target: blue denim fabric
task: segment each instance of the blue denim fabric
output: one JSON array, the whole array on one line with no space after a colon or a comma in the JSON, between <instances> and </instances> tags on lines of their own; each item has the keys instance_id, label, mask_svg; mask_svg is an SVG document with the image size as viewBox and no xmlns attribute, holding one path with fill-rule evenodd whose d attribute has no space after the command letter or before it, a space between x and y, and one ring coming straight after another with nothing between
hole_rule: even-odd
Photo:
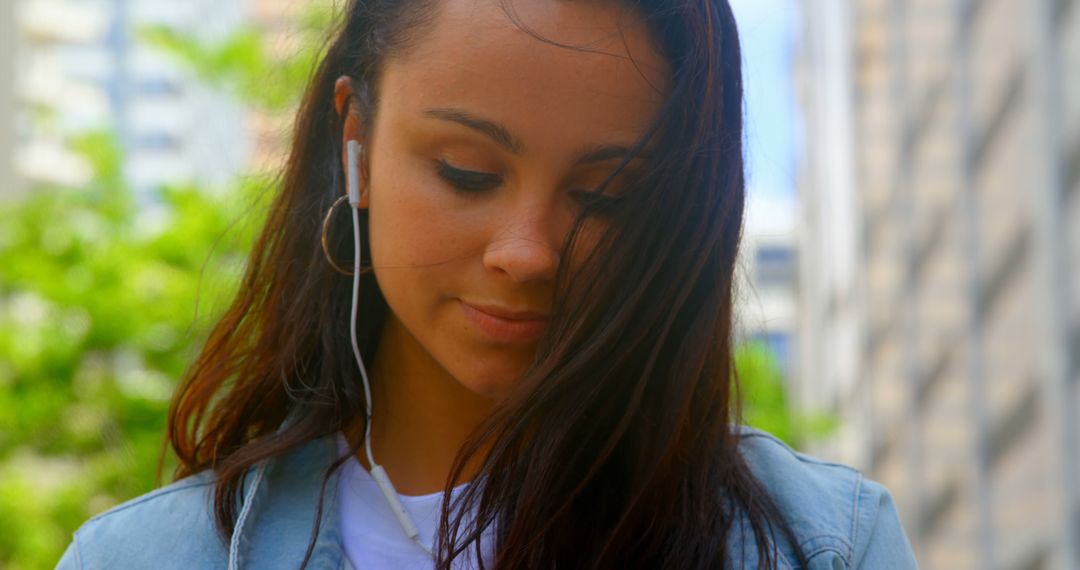
<instances>
[{"instance_id":1,"label":"blue denim fabric","mask_svg":"<svg viewBox=\"0 0 1080 570\"><path fill-rule=\"evenodd\" d=\"M210 504L213 487L213 474L205 472L181 480L120 505L83 523L59 563L59 569L140 568L172 569L213 568L298 568L305 554L317 514L321 527L307 568L341 570L346 561L340 541L336 482L332 478L325 488L325 504L320 514L316 509L324 471L336 454L333 436L314 441L248 475L244 490L246 508L231 544L224 543L216 533ZM809 570L870 569L909 569L918 567L888 490L849 467L821 461L796 452L765 432L740 427L741 449L755 475L767 488L791 524L803 552L809 557ZM732 568L756 568L759 553L746 518L738 519L728 539ZM778 536L771 545L779 554L779 569L798 568L791 544Z\"/></svg>"}]
</instances>

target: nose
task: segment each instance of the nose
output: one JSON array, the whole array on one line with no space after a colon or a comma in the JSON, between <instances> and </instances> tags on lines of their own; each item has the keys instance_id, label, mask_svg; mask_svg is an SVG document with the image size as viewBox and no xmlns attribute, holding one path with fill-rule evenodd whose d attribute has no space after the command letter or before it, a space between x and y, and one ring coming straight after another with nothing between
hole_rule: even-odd
<instances>
[{"instance_id":1,"label":"nose","mask_svg":"<svg viewBox=\"0 0 1080 570\"><path fill-rule=\"evenodd\" d=\"M483 263L488 269L503 272L519 283L541 280L554 280L560 259L557 247L556 228L551 216L545 215L541 208L532 208L515 215L509 216L494 233L484 252Z\"/></svg>"}]
</instances>

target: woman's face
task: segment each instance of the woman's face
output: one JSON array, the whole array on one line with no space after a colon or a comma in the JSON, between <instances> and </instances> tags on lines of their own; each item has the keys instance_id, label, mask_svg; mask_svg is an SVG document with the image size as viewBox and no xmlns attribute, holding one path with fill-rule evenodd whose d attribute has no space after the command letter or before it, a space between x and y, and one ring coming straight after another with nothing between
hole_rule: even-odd
<instances>
[{"instance_id":1,"label":"woman's face","mask_svg":"<svg viewBox=\"0 0 1080 570\"><path fill-rule=\"evenodd\" d=\"M496 0L443 0L434 20L407 54L384 62L375 124L368 140L360 139L368 151L368 193L360 207L369 207L371 260L377 281L390 307L388 330L402 331L415 358L433 361L469 391L494 398L517 379L532 359L553 300L556 271L561 263L576 263L558 256L588 191L596 187L649 126L666 93L668 66L653 46L640 18L613 3L531 0L512 3L523 24L548 40L581 48L560 47L535 38L511 21ZM603 217L594 217L585 225L585 240L605 223ZM360 138L356 117L347 121L345 138ZM349 88L340 81L337 96L339 106Z\"/></svg>"}]
</instances>

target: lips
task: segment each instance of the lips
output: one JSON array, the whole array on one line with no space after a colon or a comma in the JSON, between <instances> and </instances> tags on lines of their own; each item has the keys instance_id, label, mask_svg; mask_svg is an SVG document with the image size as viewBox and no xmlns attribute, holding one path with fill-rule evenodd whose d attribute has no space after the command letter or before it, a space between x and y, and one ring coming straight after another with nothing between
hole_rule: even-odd
<instances>
[{"instance_id":1,"label":"lips","mask_svg":"<svg viewBox=\"0 0 1080 570\"><path fill-rule=\"evenodd\" d=\"M520 311L486 305L472 305L459 299L459 304L467 320L480 332L491 340L498 342L527 342L536 340L542 335L548 324L548 316L536 311Z\"/></svg>"}]
</instances>

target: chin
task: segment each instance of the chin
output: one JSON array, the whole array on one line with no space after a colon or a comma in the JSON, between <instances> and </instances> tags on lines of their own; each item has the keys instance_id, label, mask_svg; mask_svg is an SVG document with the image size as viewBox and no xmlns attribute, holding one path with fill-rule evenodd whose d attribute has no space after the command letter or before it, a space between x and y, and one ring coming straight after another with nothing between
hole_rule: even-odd
<instances>
[{"instance_id":1,"label":"chin","mask_svg":"<svg viewBox=\"0 0 1080 570\"><path fill-rule=\"evenodd\" d=\"M503 378L494 379L478 378L479 379L458 380L466 389L475 394L482 397L494 400L499 400L507 393L512 386L514 381Z\"/></svg>"},{"instance_id":2,"label":"chin","mask_svg":"<svg viewBox=\"0 0 1080 570\"><path fill-rule=\"evenodd\" d=\"M479 396L496 400L503 398L517 382L525 368L518 366L509 371L502 367L497 370L474 371L470 374L458 376L459 383L469 391Z\"/></svg>"},{"instance_id":3,"label":"chin","mask_svg":"<svg viewBox=\"0 0 1080 570\"><path fill-rule=\"evenodd\" d=\"M443 347L442 354L452 354L452 357L439 358L445 369L463 388L480 397L498 400L506 396L519 382L522 376L529 368L535 356L536 346L480 346L460 344L452 347Z\"/></svg>"}]
</instances>

